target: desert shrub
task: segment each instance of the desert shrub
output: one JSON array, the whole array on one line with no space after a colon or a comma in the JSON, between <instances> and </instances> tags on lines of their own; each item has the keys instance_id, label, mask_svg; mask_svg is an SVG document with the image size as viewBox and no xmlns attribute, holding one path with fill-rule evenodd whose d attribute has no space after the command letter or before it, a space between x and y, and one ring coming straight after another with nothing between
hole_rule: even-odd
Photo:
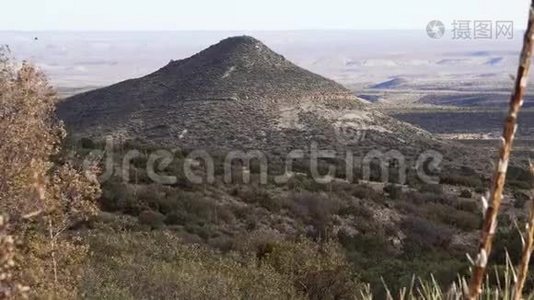
<instances>
[{"instance_id":1,"label":"desert shrub","mask_svg":"<svg viewBox=\"0 0 534 300\"><path fill-rule=\"evenodd\" d=\"M456 174L443 174L441 178L440 179L440 183L443 184L448 184L458 186L475 187L475 188L484 186L483 185L483 183L480 177L472 175L468 176Z\"/></svg>"},{"instance_id":2,"label":"desert shrub","mask_svg":"<svg viewBox=\"0 0 534 300\"><path fill-rule=\"evenodd\" d=\"M238 197L246 203L250 204L254 204L258 206L266 209L271 212L279 212L283 208L287 207L291 204L287 203L291 200L283 198L271 196L267 189L263 187L253 186L245 186L241 187L236 187L230 192Z\"/></svg>"},{"instance_id":3,"label":"desert shrub","mask_svg":"<svg viewBox=\"0 0 534 300\"><path fill-rule=\"evenodd\" d=\"M454 206L456 209L468 212L475 214L479 214L481 213L481 209L478 202L470 199L461 198L459 199L458 199Z\"/></svg>"},{"instance_id":4,"label":"desert shrub","mask_svg":"<svg viewBox=\"0 0 534 300\"><path fill-rule=\"evenodd\" d=\"M398 211L408 215L422 215L421 209L420 209L419 205L415 204L415 203L403 200L404 201L399 201L394 204L395 209L399 210Z\"/></svg>"},{"instance_id":5,"label":"desert shrub","mask_svg":"<svg viewBox=\"0 0 534 300\"><path fill-rule=\"evenodd\" d=\"M180 210L181 206L181 203L179 199L173 197L169 197L166 193L162 195L157 200L155 204L156 204L157 210L161 213L165 215L168 215Z\"/></svg>"},{"instance_id":6,"label":"desert shrub","mask_svg":"<svg viewBox=\"0 0 534 300\"><path fill-rule=\"evenodd\" d=\"M60 146L66 132L54 116L54 109L57 99L44 74L28 63L16 64L0 51L0 150L0 211L14 220L12 230L16 233L25 254L24 259L20 260L19 275L31 288L29 298L73 298L76 293L80 270L78 267L87 252L67 229L96 212L94 201L99 195L100 191L94 170L88 169L82 174L74 160L60 157ZM31 216L30 221L22 216Z\"/></svg>"},{"instance_id":7,"label":"desert shrub","mask_svg":"<svg viewBox=\"0 0 534 300\"><path fill-rule=\"evenodd\" d=\"M507 180L506 183L507 186L511 188L521 189L524 190L528 190L532 188L532 184L531 182L515 180Z\"/></svg>"},{"instance_id":8,"label":"desert shrub","mask_svg":"<svg viewBox=\"0 0 534 300\"><path fill-rule=\"evenodd\" d=\"M459 169L449 169L441 173L440 183L453 185L458 186L464 186L477 188L478 187L482 187L484 184L482 179L480 175L474 170L468 167L464 166Z\"/></svg>"},{"instance_id":9,"label":"desert shrub","mask_svg":"<svg viewBox=\"0 0 534 300\"><path fill-rule=\"evenodd\" d=\"M305 223L313 226L313 232L309 232L310 236L316 239L323 239L331 237L332 223L332 215L338 212L342 206L340 202L326 196L327 195L305 192L294 194L290 210L298 219L303 219Z\"/></svg>"},{"instance_id":10,"label":"desert shrub","mask_svg":"<svg viewBox=\"0 0 534 300\"><path fill-rule=\"evenodd\" d=\"M361 281L371 284L369 293L376 299L387 299L383 286L384 282L391 291L396 291L403 287L410 286L414 276L430 279L431 275L440 282L451 282L465 264L460 254L459 260L453 257L447 252L440 250L441 241L439 237L444 229L448 237L452 238L452 232L442 225L437 224L428 226L428 220L422 219L421 229L416 233L412 232L406 224L400 224L407 236L402 242L402 252L398 251L391 241L391 236L396 232L386 229L376 230L381 226L371 225L374 229L365 233L349 234L344 231L339 232L338 237L340 242L346 250L348 259L351 263L353 271ZM426 239L426 244L422 244L419 235L427 236L427 229L431 229L431 241Z\"/></svg>"},{"instance_id":11,"label":"desert shrub","mask_svg":"<svg viewBox=\"0 0 534 300\"><path fill-rule=\"evenodd\" d=\"M322 270L310 273L303 277L301 281L304 285L302 291L310 300L335 299L346 299L351 297L359 290L359 286L353 281L352 276L349 269L340 267L340 268L332 270Z\"/></svg>"},{"instance_id":12,"label":"desert shrub","mask_svg":"<svg viewBox=\"0 0 534 300\"><path fill-rule=\"evenodd\" d=\"M279 212L283 207L288 205L287 201L283 201L286 200L278 197L268 197L259 203L261 207L265 208L271 212Z\"/></svg>"},{"instance_id":13,"label":"desert shrub","mask_svg":"<svg viewBox=\"0 0 534 300\"><path fill-rule=\"evenodd\" d=\"M218 236L208 239L207 244L212 248L220 251L224 253L228 253L229 251L233 250L234 244L234 239L231 237L224 235L220 235L222 236Z\"/></svg>"},{"instance_id":14,"label":"desert shrub","mask_svg":"<svg viewBox=\"0 0 534 300\"><path fill-rule=\"evenodd\" d=\"M133 185L131 188L135 198L138 203L145 208L149 208L156 211L159 211L161 206L167 204L165 201L165 187L155 184L149 185Z\"/></svg>"},{"instance_id":15,"label":"desert shrub","mask_svg":"<svg viewBox=\"0 0 534 300\"><path fill-rule=\"evenodd\" d=\"M440 197L435 197L435 195L429 194L409 193L403 200L396 203L397 209L409 215L415 216L426 219L434 223L446 224L466 231L475 230L479 228L481 224L481 220L478 207L476 203L472 201L452 200L445 201Z\"/></svg>"},{"instance_id":16,"label":"desert shrub","mask_svg":"<svg viewBox=\"0 0 534 300\"><path fill-rule=\"evenodd\" d=\"M329 184L320 183L315 180L308 175L298 175L290 178L286 185L290 190L301 191L307 191L314 192L325 191L330 187Z\"/></svg>"},{"instance_id":17,"label":"desert shrub","mask_svg":"<svg viewBox=\"0 0 534 300\"><path fill-rule=\"evenodd\" d=\"M217 216L218 206L213 199L205 198L196 198L192 195L187 196L180 200L180 209L188 213L188 222L200 224L214 222Z\"/></svg>"},{"instance_id":18,"label":"desert shrub","mask_svg":"<svg viewBox=\"0 0 534 300\"><path fill-rule=\"evenodd\" d=\"M519 209L524 208L524 207L526 203L530 199L529 195L526 194L518 191L515 191L514 194L514 207Z\"/></svg>"},{"instance_id":19,"label":"desert shrub","mask_svg":"<svg viewBox=\"0 0 534 300\"><path fill-rule=\"evenodd\" d=\"M271 196L270 195L266 190L256 186L251 186L245 185L235 190L236 195L240 198L243 202L251 204L252 203L258 203L267 202L271 201Z\"/></svg>"},{"instance_id":20,"label":"desert shrub","mask_svg":"<svg viewBox=\"0 0 534 300\"><path fill-rule=\"evenodd\" d=\"M349 265L344 255L342 248L337 244L330 242L328 243L318 244L305 240L290 243L286 242L275 243L268 254L260 261L262 265L266 265L289 278L295 288L306 295L308 299L341 299L350 298L358 291L358 284L351 278Z\"/></svg>"},{"instance_id":21,"label":"desert shrub","mask_svg":"<svg viewBox=\"0 0 534 300\"><path fill-rule=\"evenodd\" d=\"M456 227L465 231L471 231L480 228L481 224L481 219L479 215L464 211L458 210L452 207L440 204L431 203L425 206L426 213L424 214L432 220L435 220L441 223Z\"/></svg>"},{"instance_id":22,"label":"desert shrub","mask_svg":"<svg viewBox=\"0 0 534 300\"><path fill-rule=\"evenodd\" d=\"M255 256L245 256L237 258L232 255L223 255L196 245L186 245L174 235L159 231L153 231L149 233L105 233L92 235L90 239L91 249L91 261L81 284L81 292L95 299L221 299L303 299L287 276L276 271L268 265L258 263Z\"/></svg>"},{"instance_id":23,"label":"desert shrub","mask_svg":"<svg viewBox=\"0 0 534 300\"><path fill-rule=\"evenodd\" d=\"M217 207L216 214L217 220L215 221L221 222L227 224L231 224L235 223L236 219L232 208L231 205L218 205Z\"/></svg>"},{"instance_id":24,"label":"desert shrub","mask_svg":"<svg viewBox=\"0 0 534 300\"><path fill-rule=\"evenodd\" d=\"M161 146L153 143L149 141L138 138L133 138L135 139L128 139L121 141L121 142L118 146L122 149L126 151L129 150L137 150L143 153L150 153L161 149Z\"/></svg>"},{"instance_id":25,"label":"desert shrub","mask_svg":"<svg viewBox=\"0 0 534 300\"><path fill-rule=\"evenodd\" d=\"M158 212L156 212L151 210L147 210L140 213L138 218L140 224L147 225L151 227L149 228L156 229L163 227L165 219L166 219L164 215Z\"/></svg>"},{"instance_id":26,"label":"desert shrub","mask_svg":"<svg viewBox=\"0 0 534 300\"><path fill-rule=\"evenodd\" d=\"M367 200L367 199L377 203L383 204L385 200L384 195L376 191L376 190L369 186L364 184L355 184L357 185L353 185L351 192L352 195L357 198Z\"/></svg>"},{"instance_id":27,"label":"desert shrub","mask_svg":"<svg viewBox=\"0 0 534 300\"><path fill-rule=\"evenodd\" d=\"M283 236L273 230L265 230L255 230L247 232L243 234L239 234L233 241L232 249L236 251L242 255L247 255L247 253L252 253L260 260L266 257L270 253L272 252L274 245L278 243L283 242L284 238Z\"/></svg>"},{"instance_id":28,"label":"desert shrub","mask_svg":"<svg viewBox=\"0 0 534 300\"><path fill-rule=\"evenodd\" d=\"M476 187L475 190L476 193L481 194L485 193L487 191L487 187L483 186L478 186L480 187Z\"/></svg>"},{"instance_id":29,"label":"desert shrub","mask_svg":"<svg viewBox=\"0 0 534 300\"><path fill-rule=\"evenodd\" d=\"M96 144L92 139L85 137L83 138L81 138L79 144L80 142L80 146L85 149L94 149L96 148Z\"/></svg>"},{"instance_id":30,"label":"desert shrub","mask_svg":"<svg viewBox=\"0 0 534 300\"><path fill-rule=\"evenodd\" d=\"M256 208L252 206L246 205L234 205L236 206L232 206L232 212L237 219L246 219L248 215L249 216L253 215Z\"/></svg>"},{"instance_id":31,"label":"desert shrub","mask_svg":"<svg viewBox=\"0 0 534 300\"><path fill-rule=\"evenodd\" d=\"M462 190L459 196L461 198L472 198L472 193L468 190L464 190L466 189Z\"/></svg>"},{"instance_id":32,"label":"desert shrub","mask_svg":"<svg viewBox=\"0 0 534 300\"><path fill-rule=\"evenodd\" d=\"M455 202L448 197L449 196L429 193L423 193L415 192L411 191L413 192L404 193L402 196L402 201L413 203L417 205L419 205L429 203L436 203L452 205Z\"/></svg>"},{"instance_id":33,"label":"desert shrub","mask_svg":"<svg viewBox=\"0 0 534 300\"><path fill-rule=\"evenodd\" d=\"M443 188L443 186L439 184L423 184L419 189L420 192L423 193L427 193L441 195L444 193Z\"/></svg>"},{"instance_id":34,"label":"desert shrub","mask_svg":"<svg viewBox=\"0 0 534 300\"><path fill-rule=\"evenodd\" d=\"M402 194L402 187L394 184L389 184L384 187L384 192L388 193L388 194L390 198L395 200L400 198Z\"/></svg>"},{"instance_id":35,"label":"desert shrub","mask_svg":"<svg viewBox=\"0 0 534 300\"><path fill-rule=\"evenodd\" d=\"M490 259L497 264L504 265L506 264L506 256L509 255L513 263L516 264L519 262L522 251L522 243L520 233L512 226L508 226L506 227L502 226L496 233L493 249Z\"/></svg>"},{"instance_id":36,"label":"desert shrub","mask_svg":"<svg viewBox=\"0 0 534 300\"><path fill-rule=\"evenodd\" d=\"M390 255L393 253L389 244L386 235L375 227L373 231L372 231L355 234L349 234L344 231L340 231L337 236L340 243L348 252L354 254L354 252L358 252L359 255L368 256L366 257L373 256Z\"/></svg>"},{"instance_id":37,"label":"desert shrub","mask_svg":"<svg viewBox=\"0 0 534 300\"><path fill-rule=\"evenodd\" d=\"M366 220L370 219L374 216L374 212L371 209L364 205L360 203L349 203L349 204L342 206L340 210L338 212L339 215L344 216L349 216L347 215L353 216L356 218L362 218Z\"/></svg>"},{"instance_id":38,"label":"desert shrub","mask_svg":"<svg viewBox=\"0 0 534 300\"><path fill-rule=\"evenodd\" d=\"M458 186L479 187L483 185L482 178L474 172L463 170L450 170L442 173L440 179L440 183L454 185Z\"/></svg>"},{"instance_id":39,"label":"desert shrub","mask_svg":"<svg viewBox=\"0 0 534 300\"><path fill-rule=\"evenodd\" d=\"M174 211L165 215L165 224L170 225L184 225L187 223L188 217L186 212L178 211Z\"/></svg>"},{"instance_id":40,"label":"desert shrub","mask_svg":"<svg viewBox=\"0 0 534 300\"><path fill-rule=\"evenodd\" d=\"M133 157L135 158L131 159L131 163L135 168L142 169L146 169L147 165L148 157L147 155L140 155L142 156Z\"/></svg>"},{"instance_id":41,"label":"desert shrub","mask_svg":"<svg viewBox=\"0 0 534 300\"><path fill-rule=\"evenodd\" d=\"M413 254L419 253L436 248L447 249L451 242L453 233L452 230L447 227L419 217L414 217L410 218L407 218L402 222L401 227L407 235L408 240L406 243L413 245L417 250Z\"/></svg>"},{"instance_id":42,"label":"desert shrub","mask_svg":"<svg viewBox=\"0 0 534 300\"><path fill-rule=\"evenodd\" d=\"M507 173L507 180L506 184L510 187L514 187L527 190L532 188L534 183L534 175L527 169L522 168L513 166L509 166Z\"/></svg>"},{"instance_id":43,"label":"desert shrub","mask_svg":"<svg viewBox=\"0 0 534 300\"><path fill-rule=\"evenodd\" d=\"M206 224L189 224L189 223L185 225L185 230L190 233L196 235L202 239L205 240L216 236L216 231L214 227Z\"/></svg>"},{"instance_id":44,"label":"desert shrub","mask_svg":"<svg viewBox=\"0 0 534 300\"><path fill-rule=\"evenodd\" d=\"M143 210L142 206L135 196L130 187L119 179L115 177L102 184L102 195L98 201L102 210L110 212L120 212L136 216Z\"/></svg>"}]
</instances>

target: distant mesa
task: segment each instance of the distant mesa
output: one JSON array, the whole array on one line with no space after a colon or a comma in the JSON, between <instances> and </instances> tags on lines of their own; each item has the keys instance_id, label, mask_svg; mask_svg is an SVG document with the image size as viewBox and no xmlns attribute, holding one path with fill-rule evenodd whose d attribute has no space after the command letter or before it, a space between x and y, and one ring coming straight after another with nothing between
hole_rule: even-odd
<instances>
[{"instance_id":1,"label":"distant mesa","mask_svg":"<svg viewBox=\"0 0 534 300\"><path fill-rule=\"evenodd\" d=\"M470 60L466 58L452 58L448 59L442 59L436 62L437 65L441 65L452 66L466 64L470 62Z\"/></svg>"},{"instance_id":2,"label":"distant mesa","mask_svg":"<svg viewBox=\"0 0 534 300\"><path fill-rule=\"evenodd\" d=\"M502 57L496 57L492 58L485 62L486 65L490 65L493 66L501 64L504 60L504 58Z\"/></svg>"},{"instance_id":3,"label":"distant mesa","mask_svg":"<svg viewBox=\"0 0 534 300\"><path fill-rule=\"evenodd\" d=\"M406 79L398 77L376 84L371 86L371 88L376 89L392 89L400 87L408 83L408 82Z\"/></svg>"}]
</instances>

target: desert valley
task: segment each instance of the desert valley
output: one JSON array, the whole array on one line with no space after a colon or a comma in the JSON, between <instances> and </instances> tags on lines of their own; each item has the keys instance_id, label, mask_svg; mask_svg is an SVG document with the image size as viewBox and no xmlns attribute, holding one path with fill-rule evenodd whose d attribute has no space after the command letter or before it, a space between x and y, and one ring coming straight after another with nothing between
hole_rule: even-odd
<instances>
[{"instance_id":1,"label":"desert valley","mask_svg":"<svg viewBox=\"0 0 534 300\"><path fill-rule=\"evenodd\" d=\"M77 294L89 299L366 299L363 294L374 294L376 299L386 299L387 293L409 287L424 289L426 281L447 291L458 276L469 276L469 257L476 257L484 206L480 199L488 194L521 47L520 38L507 41L461 41L430 39L424 31L324 31L192 32L0 32L0 44L8 44L15 60L32 62L46 74L58 94L53 116L65 123L66 140L57 160L84 167L96 162L101 169L98 213L65 229L69 235L87 242L87 259L82 265ZM534 93L528 90L520 116L515 147L512 153L495 244L490 258L499 270L519 261L522 245L517 226L527 219L534 178L527 168L534 144ZM531 291L534 287L534 276L525 281Z\"/></svg>"}]
</instances>

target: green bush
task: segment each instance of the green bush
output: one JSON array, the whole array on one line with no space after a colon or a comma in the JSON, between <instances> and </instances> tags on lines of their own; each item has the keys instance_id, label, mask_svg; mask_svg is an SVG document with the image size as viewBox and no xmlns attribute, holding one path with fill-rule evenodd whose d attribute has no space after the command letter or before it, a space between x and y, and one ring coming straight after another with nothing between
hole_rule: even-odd
<instances>
[{"instance_id":1,"label":"green bush","mask_svg":"<svg viewBox=\"0 0 534 300\"><path fill-rule=\"evenodd\" d=\"M293 278L279 272L269 265L261 264L252 256L235 257L231 255L222 255L202 247L193 245L189 246L171 234L160 231L153 231L148 233L103 233L92 236L90 241L92 255L80 287L82 295L88 295L93 299L193 299L197 300L240 299L305 299L296 289L297 283L292 281Z\"/></svg>"},{"instance_id":2,"label":"green bush","mask_svg":"<svg viewBox=\"0 0 534 300\"><path fill-rule=\"evenodd\" d=\"M435 223L425 219L417 217L410 218L406 218L401 225L401 227L407 235L407 239L406 243L416 246L417 251L405 251L414 255L418 255L416 254L437 248L442 249L447 249L452 241L453 231L449 228L438 223Z\"/></svg>"},{"instance_id":3,"label":"green bush","mask_svg":"<svg viewBox=\"0 0 534 300\"><path fill-rule=\"evenodd\" d=\"M174 211L170 213L165 216L165 224L170 225L183 225L187 224L187 222L188 218L187 213L177 210L179 211Z\"/></svg>"},{"instance_id":4,"label":"green bush","mask_svg":"<svg viewBox=\"0 0 534 300\"><path fill-rule=\"evenodd\" d=\"M85 149L94 149L96 148L96 144L92 139L84 137L80 139L80 146Z\"/></svg>"},{"instance_id":5,"label":"green bush","mask_svg":"<svg viewBox=\"0 0 534 300\"><path fill-rule=\"evenodd\" d=\"M475 187L475 188L484 186L483 185L483 183L480 177L472 175L468 176L455 174L444 174L440 179L440 183L443 184L448 184L458 186Z\"/></svg>"},{"instance_id":6,"label":"green bush","mask_svg":"<svg viewBox=\"0 0 534 300\"><path fill-rule=\"evenodd\" d=\"M522 192L516 191L515 190L513 197L514 195L514 207L520 209L524 208L525 205L530 199L529 195L526 194Z\"/></svg>"},{"instance_id":7,"label":"green bush","mask_svg":"<svg viewBox=\"0 0 534 300\"><path fill-rule=\"evenodd\" d=\"M368 200L372 200L372 201L380 204L384 204L385 202L385 198L383 194L376 191L376 190L369 186L364 184L354 184L356 185L352 185L351 194L355 197L361 199Z\"/></svg>"},{"instance_id":8,"label":"green bush","mask_svg":"<svg viewBox=\"0 0 534 300\"><path fill-rule=\"evenodd\" d=\"M472 198L472 193L468 190L464 190L466 189L462 190L459 196L459 197L464 198Z\"/></svg>"},{"instance_id":9,"label":"green bush","mask_svg":"<svg viewBox=\"0 0 534 300\"><path fill-rule=\"evenodd\" d=\"M396 200L396 199L400 199L402 195L402 187L398 185L394 184L387 184L384 188L384 192L388 194L390 198Z\"/></svg>"},{"instance_id":10,"label":"green bush","mask_svg":"<svg viewBox=\"0 0 534 300\"><path fill-rule=\"evenodd\" d=\"M480 214L481 210L479 206L479 202L476 201L471 199L461 198L460 199L459 198L454 206L456 209L476 214Z\"/></svg>"},{"instance_id":11,"label":"green bush","mask_svg":"<svg viewBox=\"0 0 534 300\"><path fill-rule=\"evenodd\" d=\"M99 199L99 203L102 210L110 212L120 212L136 216L144 209L142 204L136 198L135 194L129 185L123 183L117 176L101 184L103 192L101 198Z\"/></svg>"},{"instance_id":12,"label":"green bush","mask_svg":"<svg viewBox=\"0 0 534 300\"><path fill-rule=\"evenodd\" d=\"M161 213L149 210L147 210L140 213L138 219L140 224L150 226L150 228L155 229L156 229L160 228L164 226L165 216Z\"/></svg>"},{"instance_id":13,"label":"green bush","mask_svg":"<svg viewBox=\"0 0 534 300\"><path fill-rule=\"evenodd\" d=\"M526 181L512 180L507 180L506 185L511 188L515 188L524 190L528 190L532 188L532 183Z\"/></svg>"},{"instance_id":14,"label":"green bush","mask_svg":"<svg viewBox=\"0 0 534 300\"><path fill-rule=\"evenodd\" d=\"M522 168L513 166L509 166L507 174L507 181L506 183L508 186L527 190L533 188L534 180L534 175L527 169Z\"/></svg>"},{"instance_id":15,"label":"green bush","mask_svg":"<svg viewBox=\"0 0 534 300\"><path fill-rule=\"evenodd\" d=\"M313 232L307 232L310 236L316 239L324 239L330 237L332 228L332 216L341 209L341 204L338 202L324 195L306 192L293 194L293 200L291 203L290 211L295 217L303 220L307 224L313 226Z\"/></svg>"},{"instance_id":16,"label":"green bush","mask_svg":"<svg viewBox=\"0 0 534 300\"><path fill-rule=\"evenodd\" d=\"M307 299L348 299L353 297L357 293L359 285L352 278L350 271L350 267L346 259L342 248L336 243L328 243L318 244L305 240L292 243L282 242L272 244L268 252L260 262L271 267L279 273L283 274L289 278L299 292L305 294Z\"/></svg>"},{"instance_id":17,"label":"green bush","mask_svg":"<svg viewBox=\"0 0 534 300\"><path fill-rule=\"evenodd\" d=\"M409 192L402 195L402 200L408 202L415 203L413 204L419 205L429 203L434 203L447 204L449 205L454 203L454 201L449 197L445 195L442 195L430 193L423 193L415 192L411 191L413 192Z\"/></svg>"},{"instance_id":18,"label":"green bush","mask_svg":"<svg viewBox=\"0 0 534 300\"><path fill-rule=\"evenodd\" d=\"M481 194L485 193L487 190L488 189L484 186L478 186L480 187L476 187L475 190L476 193Z\"/></svg>"},{"instance_id":19,"label":"green bush","mask_svg":"<svg viewBox=\"0 0 534 300\"><path fill-rule=\"evenodd\" d=\"M419 189L420 192L423 193L427 193L441 195L444 193L443 188L443 186L439 184L423 184Z\"/></svg>"}]
</instances>

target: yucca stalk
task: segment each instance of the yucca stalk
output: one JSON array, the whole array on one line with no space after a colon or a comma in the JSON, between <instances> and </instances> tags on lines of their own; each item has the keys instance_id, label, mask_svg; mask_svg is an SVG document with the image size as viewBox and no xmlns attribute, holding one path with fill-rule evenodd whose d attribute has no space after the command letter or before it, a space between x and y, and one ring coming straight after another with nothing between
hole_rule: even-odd
<instances>
[{"instance_id":1,"label":"yucca stalk","mask_svg":"<svg viewBox=\"0 0 534 300\"><path fill-rule=\"evenodd\" d=\"M534 189L533 194L530 201L529 218L526 227L526 238L527 239L523 238L523 247L521 260L517 271L518 275L518 279L514 287L514 300L520 300L522 296L523 287L528 273L529 264L531 255L534 248ZM534 164L530 163L530 172L534 177Z\"/></svg>"},{"instance_id":2,"label":"yucca stalk","mask_svg":"<svg viewBox=\"0 0 534 300\"><path fill-rule=\"evenodd\" d=\"M503 132L501 148L499 154L499 158L493 178L489 200L484 200L486 208L484 214L484 218L478 254L473 268L470 282L468 292L465 298L474 300L478 298L482 290L482 286L489 256L491 252L493 240L497 226L497 217L502 200L507 171L514 138L517 130L517 118L523 102L523 97L526 90L531 59L534 34L534 0L533 0L530 7L528 25L524 37L523 47L521 52L518 70L514 86L514 91L510 99L509 110L505 123Z\"/></svg>"}]
</instances>

